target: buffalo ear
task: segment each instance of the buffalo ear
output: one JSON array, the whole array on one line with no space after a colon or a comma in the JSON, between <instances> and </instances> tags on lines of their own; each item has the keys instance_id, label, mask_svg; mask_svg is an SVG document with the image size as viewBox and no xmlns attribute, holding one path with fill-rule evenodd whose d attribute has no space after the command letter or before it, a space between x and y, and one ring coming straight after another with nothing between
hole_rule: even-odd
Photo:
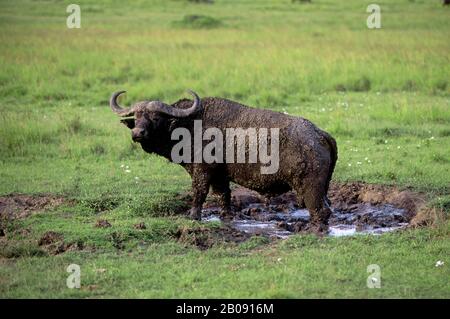
<instances>
[{"instance_id":1,"label":"buffalo ear","mask_svg":"<svg viewBox=\"0 0 450 319\"><path fill-rule=\"evenodd\" d=\"M129 119L124 119L120 120L120 122L127 126L129 129L133 129L135 126L135 119L133 118L127 118Z\"/></svg>"}]
</instances>

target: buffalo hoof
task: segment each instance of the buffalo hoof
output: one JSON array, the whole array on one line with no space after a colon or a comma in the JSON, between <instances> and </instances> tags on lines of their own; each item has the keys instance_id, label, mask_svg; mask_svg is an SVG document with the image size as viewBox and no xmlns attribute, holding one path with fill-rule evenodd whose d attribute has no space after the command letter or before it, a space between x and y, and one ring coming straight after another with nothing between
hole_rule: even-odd
<instances>
[{"instance_id":1,"label":"buffalo hoof","mask_svg":"<svg viewBox=\"0 0 450 319\"><path fill-rule=\"evenodd\" d=\"M233 213L231 211L227 210L224 210L220 212L220 216L223 220L228 221L232 220L233 218Z\"/></svg>"},{"instance_id":2,"label":"buffalo hoof","mask_svg":"<svg viewBox=\"0 0 450 319\"><path fill-rule=\"evenodd\" d=\"M307 231L318 236L322 236L326 235L329 229L328 225L324 224L325 223L322 223L318 224L311 224Z\"/></svg>"},{"instance_id":3,"label":"buffalo hoof","mask_svg":"<svg viewBox=\"0 0 450 319\"><path fill-rule=\"evenodd\" d=\"M192 209L189 216L191 219L201 221L201 211L196 209Z\"/></svg>"}]
</instances>

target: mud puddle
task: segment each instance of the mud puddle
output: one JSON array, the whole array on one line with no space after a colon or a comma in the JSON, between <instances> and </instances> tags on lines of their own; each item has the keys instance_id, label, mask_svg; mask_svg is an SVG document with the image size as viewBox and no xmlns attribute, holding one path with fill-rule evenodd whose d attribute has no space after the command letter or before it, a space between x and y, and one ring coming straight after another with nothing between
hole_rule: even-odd
<instances>
[{"instance_id":1,"label":"mud puddle","mask_svg":"<svg viewBox=\"0 0 450 319\"><path fill-rule=\"evenodd\" d=\"M329 196L332 203L332 215L329 221L328 236L349 236L363 234L369 234L376 235L400 229L405 228L414 216L422 200L419 196L408 191L401 191L381 185L372 185L361 183L351 183L347 184L333 184L330 189ZM260 235L278 238L286 238L295 233L308 231L310 216L307 210L297 205L295 194L291 191L280 196L268 199L255 192L238 186L232 192L232 202L234 214L232 218L224 220L220 217L220 209L217 202L213 200L207 203L202 211L202 221L207 222L220 222L226 227L251 235Z\"/></svg>"}]
</instances>

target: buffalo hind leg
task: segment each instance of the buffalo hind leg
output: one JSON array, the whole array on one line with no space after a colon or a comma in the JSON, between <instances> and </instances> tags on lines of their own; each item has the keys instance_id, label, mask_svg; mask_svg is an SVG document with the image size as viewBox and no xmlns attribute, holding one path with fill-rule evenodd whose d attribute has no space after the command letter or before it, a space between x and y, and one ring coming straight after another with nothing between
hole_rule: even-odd
<instances>
[{"instance_id":1,"label":"buffalo hind leg","mask_svg":"<svg viewBox=\"0 0 450 319\"><path fill-rule=\"evenodd\" d=\"M231 192L228 180L224 178L220 178L211 182L212 189L215 194L219 195L219 203L221 207L221 217L226 218L224 219L230 218L232 217L231 204Z\"/></svg>"},{"instance_id":2,"label":"buffalo hind leg","mask_svg":"<svg viewBox=\"0 0 450 319\"><path fill-rule=\"evenodd\" d=\"M332 212L329 205L327 195L326 183L315 180L311 181L303 180L303 186L297 191L303 199L306 207L310 214L310 226L312 231L320 233L326 232L328 229L328 221L330 216Z\"/></svg>"}]
</instances>

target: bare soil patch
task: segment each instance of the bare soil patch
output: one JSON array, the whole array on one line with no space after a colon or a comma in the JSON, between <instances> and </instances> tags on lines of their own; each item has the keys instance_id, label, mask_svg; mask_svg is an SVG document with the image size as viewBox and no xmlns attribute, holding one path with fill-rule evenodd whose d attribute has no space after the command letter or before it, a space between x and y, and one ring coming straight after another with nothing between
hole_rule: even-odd
<instances>
[{"instance_id":1,"label":"bare soil patch","mask_svg":"<svg viewBox=\"0 0 450 319\"><path fill-rule=\"evenodd\" d=\"M226 243L239 243L244 241L248 239L250 235L244 232L227 227L214 228L204 227L196 228L182 227L176 232L175 237L180 242L186 244L195 246L202 250L208 249L214 246Z\"/></svg>"},{"instance_id":2,"label":"bare soil patch","mask_svg":"<svg viewBox=\"0 0 450 319\"><path fill-rule=\"evenodd\" d=\"M133 227L138 230L142 230L147 229L147 228L144 222L140 222L140 223L135 224Z\"/></svg>"},{"instance_id":3,"label":"bare soil patch","mask_svg":"<svg viewBox=\"0 0 450 319\"><path fill-rule=\"evenodd\" d=\"M420 209L425 205L425 195L406 190L402 190L396 187L358 182L352 182L350 183L331 183L328 195L332 202L332 206L336 209L343 210L351 210L355 208L355 205L365 204L378 205L389 204L405 210L409 219L415 216Z\"/></svg>"},{"instance_id":4,"label":"bare soil patch","mask_svg":"<svg viewBox=\"0 0 450 319\"><path fill-rule=\"evenodd\" d=\"M25 218L36 212L46 209L56 207L68 201L62 197L60 197L53 195L34 195L14 194L10 194L5 196L0 196L0 218L5 219L16 219Z\"/></svg>"},{"instance_id":5,"label":"bare soil patch","mask_svg":"<svg viewBox=\"0 0 450 319\"><path fill-rule=\"evenodd\" d=\"M97 220L94 226L98 228L108 228L113 226L111 224L108 220L104 219L99 219L101 220Z\"/></svg>"},{"instance_id":6,"label":"bare soil patch","mask_svg":"<svg viewBox=\"0 0 450 319\"><path fill-rule=\"evenodd\" d=\"M81 250L85 247L82 242L76 242L66 243L62 234L52 231L48 231L41 236L37 244L41 247L51 255L55 255L63 253L67 251Z\"/></svg>"}]
</instances>

